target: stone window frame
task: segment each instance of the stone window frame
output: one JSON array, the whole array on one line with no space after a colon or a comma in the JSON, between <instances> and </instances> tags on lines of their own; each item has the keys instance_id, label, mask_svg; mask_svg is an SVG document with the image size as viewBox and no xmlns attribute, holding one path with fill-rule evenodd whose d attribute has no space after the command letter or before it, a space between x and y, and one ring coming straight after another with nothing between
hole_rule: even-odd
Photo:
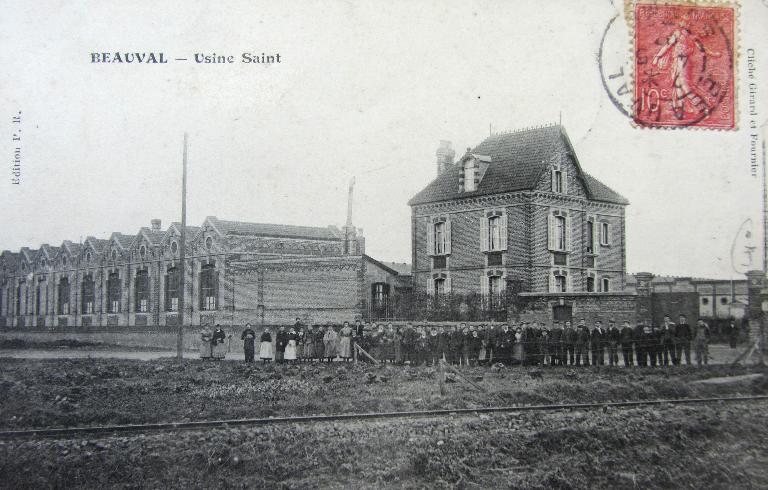
<instances>
[{"instance_id":1,"label":"stone window frame","mask_svg":"<svg viewBox=\"0 0 768 490\"><path fill-rule=\"evenodd\" d=\"M481 222L481 250L486 253L503 252L508 249L508 218L506 208L483 209L483 216ZM492 248L491 231L490 221L495 219L499 220L498 226L499 230L499 241L498 246Z\"/></svg>"},{"instance_id":2,"label":"stone window frame","mask_svg":"<svg viewBox=\"0 0 768 490\"><path fill-rule=\"evenodd\" d=\"M611 285L612 279L610 276L604 275L600 277L600 292L611 292Z\"/></svg>"},{"instance_id":3,"label":"stone window frame","mask_svg":"<svg viewBox=\"0 0 768 490\"><path fill-rule=\"evenodd\" d=\"M612 227L610 222L606 220L600 220L600 233L599 231L600 239L600 246L607 247L612 245L611 240L611 231Z\"/></svg>"},{"instance_id":4,"label":"stone window frame","mask_svg":"<svg viewBox=\"0 0 768 490\"><path fill-rule=\"evenodd\" d=\"M451 253L451 243L452 237L450 216L446 215L441 215L437 216L432 216L428 218L427 237L427 251L429 256L449 256ZM437 225L443 223L443 248L441 252L437 252L437 240L436 231Z\"/></svg>"},{"instance_id":5,"label":"stone window frame","mask_svg":"<svg viewBox=\"0 0 768 490\"><path fill-rule=\"evenodd\" d=\"M572 279L572 275L568 269L562 268L553 268L549 270L548 282L549 284L548 291L552 293L565 293L573 291ZM564 281L565 291L557 291L557 277L564 277Z\"/></svg>"},{"instance_id":6,"label":"stone window frame","mask_svg":"<svg viewBox=\"0 0 768 490\"><path fill-rule=\"evenodd\" d=\"M437 282L439 280L445 281L443 283L443 291L442 295L447 295L451 293L451 280L450 273L446 271L442 271L430 274L430 280L427 287L427 290L430 295L434 297L439 297L436 290Z\"/></svg>"},{"instance_id":7,"label":"stone window frame","mask_svg":"<svg viewBox=\"0 0 768 490\"><path fill-rule=\"evenodd\" d=\"M568 253L572 252L572 217L568 210L557 208L550 208L547 218L547 236L548 248L550 251ZM561 218L564 223L563 228L563 247L561 248L559 243L557 232L558 222Z\"/></svg>"}]
</instances>

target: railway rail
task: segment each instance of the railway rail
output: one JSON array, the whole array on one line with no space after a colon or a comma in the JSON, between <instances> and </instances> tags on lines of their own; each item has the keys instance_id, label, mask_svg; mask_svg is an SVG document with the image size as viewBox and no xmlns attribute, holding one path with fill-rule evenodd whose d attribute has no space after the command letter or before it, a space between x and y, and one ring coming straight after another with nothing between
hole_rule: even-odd
<instances>
[{"instance_id":1,"label":"railway rail","mask_svg":"<svg viewBox=\"0 0 768 490\"><path fill-rule=\"evenodd\" d=\"M681 405L768 401L768 395L753 396L638 400L632 401L534 405L412 411L360 413L329 415L318 415L218 420L119 425L105 426L11 430L0 431L0 440L43 437L48 438L76 438L80 436L104 436L128 433L148 433L166 431L214 429L296 423L304 423L426 417L434 417L469 414L506 413L542 411L573 410L619 408L628 408L657 405Z\"/></svg>"}]
</instances>

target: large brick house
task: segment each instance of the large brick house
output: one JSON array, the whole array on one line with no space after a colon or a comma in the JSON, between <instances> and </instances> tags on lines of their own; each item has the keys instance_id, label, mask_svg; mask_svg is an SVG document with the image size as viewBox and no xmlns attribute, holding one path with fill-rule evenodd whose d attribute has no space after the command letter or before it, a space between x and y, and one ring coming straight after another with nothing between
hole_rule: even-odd
<instances>
[{"instance_id":1,"label":"large brick house","mask_svg":"<svg viewBox=\"0 0 768 490\"><path fill-rule=\"evenodd\" d=\"M511 288L522 293L606 293L623 291L625 284L625 215L626 199L584 171L564 129L559 125L542 127L491 135L454 162L455 153L448 142L442 142L437 152L437 177L409 201L411 213L413 289L439 295L477 293L492 297Z\"/></svg>"},{"instance_id":2,"label":"large brick house","mask_svg":"<svg viewBox=\"0 0 768 490\"><path fill-rule=\"evenodd\" d=\"M0 327L149 327L176 326L182 318L185 325L215 324L290 324L298 316L309 322L343 321L370 315L371 311L386 305L389 294L401 286L398 271L366 255L364 238L349 220L344 228L269 224L223 220L210 215L200 226L187 226L184 312L179 311L181 295L179 265L181 225L175 222L163 231L160 220L152 220L151 227L143 227L135 234L112 233L108 240L89 237L81 243L66 241L56 248L45 244L36 250L25 247L18 252L5 251L0 254Z\"/></svg>"}]
</instances>

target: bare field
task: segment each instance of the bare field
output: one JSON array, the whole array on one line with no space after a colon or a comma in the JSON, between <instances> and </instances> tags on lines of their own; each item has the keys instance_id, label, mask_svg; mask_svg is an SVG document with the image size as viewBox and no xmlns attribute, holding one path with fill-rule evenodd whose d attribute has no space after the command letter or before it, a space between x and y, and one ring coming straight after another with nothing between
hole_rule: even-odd
<instances>
[{"instance_id":1,"label":"bare field","mask_svg":"<svg viewBox=\"0 0 768 490\"><path fill-rule=\"evenodd\" d=\"M363 488L490 488L766 488L768 406L763 402L720 405L525 413L343 423L296 424L232 430L214 430L71 440L0 441L0 481L11 487L110 487ZM696 383L716 377L764 373L758 369L725 367L652 369L596 368L470 368L461 371L489 391L484 394L460 382L447 384L447 396L440 396L435 369L352 364L250 365L235 362L92 360L0 360L0 427L31 428L276 416L495 406L502 405L637 400L661 398L730 396L768 393L768 382L764 375L722 383Z\"/></svg>"}]
</instances>

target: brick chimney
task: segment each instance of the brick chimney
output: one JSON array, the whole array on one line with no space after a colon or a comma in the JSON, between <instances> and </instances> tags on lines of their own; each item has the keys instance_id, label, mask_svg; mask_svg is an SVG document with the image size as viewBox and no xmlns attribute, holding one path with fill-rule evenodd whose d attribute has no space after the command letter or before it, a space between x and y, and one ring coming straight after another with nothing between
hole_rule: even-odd
<instances>
[{"instance_id":1,"label":"brick chimney","mask_svg":"<svg viewBox=\"0 0 768 490\"><path fill-rule=\"evenodd\" d=\"M438 176L449 166L453 165L456 152L451 147L451 142L446 140L441 140L440 145L436 152L437 162L437 174Z\"/></svg>"},{"instance_id":2,"label":"brick chimney","mask_svg":"<svg viewBox=\"0 0 768 490\"><path fill-rule=\"evenodd\" d=\"M152 219L151 222L151 229L154 231L161 231L161 219Z\"/></svg>"}]
</instances>

